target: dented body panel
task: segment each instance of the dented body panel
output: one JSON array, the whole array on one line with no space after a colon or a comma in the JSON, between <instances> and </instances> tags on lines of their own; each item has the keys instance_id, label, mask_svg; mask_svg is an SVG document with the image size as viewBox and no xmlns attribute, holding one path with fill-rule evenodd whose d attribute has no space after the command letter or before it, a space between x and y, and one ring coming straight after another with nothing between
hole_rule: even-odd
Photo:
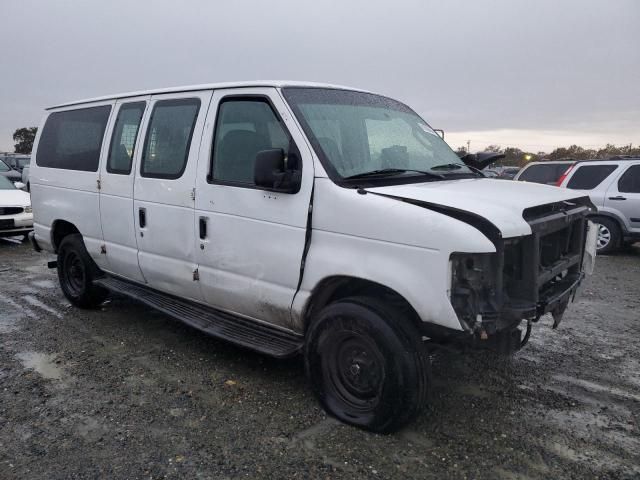
<instances>
[{"instance_id":1,"label":"dented body panel","mask_svg":"<svg viewBox=\"0 0 640 480\"><path fill-rule=\"evenodd\" d=\"M112 109L94 153L100 157L94 172L44 166L37 151L41 133L46 130L46 117L36 139L31 174L36 243L54 253L63 235L80 232L89 255L103 271L168 295L178 296L239 318L303 333L318 303L331 297L322 291L336 279L378 287L414 313L420 323L454 333L481 337L515 327L523 320L532 321L548 311L560 316L581 279L588 205L572 191L542 185L477 178L446 176L439 170L387 185L340 182L323 156L323 149L340 152L330 141L322 146L310 136L283 89L288 82L261 82L257 84L214 85L125 95L56 107L49 115L107 105ZM260 187L248 178L241 181L213 178L216 128L224 102L245 100L268 104L270 128L279 126L288 143L287 161L297 156L298 189L288 191ZM145 156L141 148L149 140L155 105L166 100L199 100L183 168L178 176L142 176ZM129 173L110 173L106 165L121 103L145 102ZM227 128L250 136L258 131L238 111L229 117ZM454 155L426 124L413 125L425 144L432 136L449 155ZM383 149L388 160L407 154L407 148L395 144ZM259 153L276 145L253 140L237 142L236 152L260 142ZM345 140L345 155L355 148L359 142ZM355 123L345 130L345 138L363 126ZM372 145L360 157L372 158ZM124 187L110 190L110 180ZM392 102L379 96L380 106ZM405 105L401 115L413 115ZM261 136L273 130L264 128Z\"/></svg>"}]
</instances>

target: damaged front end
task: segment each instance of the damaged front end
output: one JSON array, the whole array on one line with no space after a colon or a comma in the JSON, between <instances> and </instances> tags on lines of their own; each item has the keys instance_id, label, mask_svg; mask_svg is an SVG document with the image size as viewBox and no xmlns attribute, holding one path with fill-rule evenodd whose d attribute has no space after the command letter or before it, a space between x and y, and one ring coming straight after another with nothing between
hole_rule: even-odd
<instances>
[{"instance_id":1,"label":"damaged front end","mask_svg":"<svg viewBox=\"0 0 640 480\"><path fill-rule=\"evenodd\" d=\"M534 207L525 210L522 215L531 227L531 234L523 237L503 239L498 236L491 238L496 247L496 252L487 254L455 253L450 256L451 281L450 298L463 329L470 333L474 345L488 347L507 354L522 347L528 339L532 322L537 322L545 313L552 313L554 320L553 328L557 327L569 302L573 297L584 275L582 266L588 225L587 215L593 207L588 198L583 198ZM523 321L527 321L527 331L523 339L519 326Z\"/></svg>"}]
</instances>

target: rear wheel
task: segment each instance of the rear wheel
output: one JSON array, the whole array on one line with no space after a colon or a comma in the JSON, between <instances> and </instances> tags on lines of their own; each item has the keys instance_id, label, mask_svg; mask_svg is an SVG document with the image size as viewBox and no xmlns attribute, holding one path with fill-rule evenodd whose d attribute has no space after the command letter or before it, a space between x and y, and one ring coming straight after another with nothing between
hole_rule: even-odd
<instances>
[{"instance_id":1,"label":"rear wheel","mask_svg":"<svg viewBox=\"0 0 640 480\"><path fill-rule=\"evenodd\" d=\"M100 271L87 252L81 234L72 234L65 237L58 248L57 267L58 277L63 293L72 304L82 308L90 308L101 304L107 296L108 290L93 285L93 280L100 275Z\"/></svg>"},{"instance_id":2,"label":"rear wheel","mask_svg":"<svg viewBox=\"0 0 640 480\"><path fill-rule=\"evenodd\" d=\"M597 217L592 220L598 224L597 241L597 253L608 253L614 251L620 246L621 236L620 229L617 223L613 220L606 217Z\"/></svg>"},{"instance_id":3,"label":"rear wheel","mask_svg":"<svg viewBox=\"0 0 640 480\"><path fill-rule=\"evenodd\" d=\"M309 327L305 348L305 363L307 374L320 401L328 412L342 421L372 431L385 433L396 430L414 418L426 404L430 367L426 349L419 333L407 315L375 299L363 297L352 297L332 304L324 308Z\"/></svg>"}]
</instances>

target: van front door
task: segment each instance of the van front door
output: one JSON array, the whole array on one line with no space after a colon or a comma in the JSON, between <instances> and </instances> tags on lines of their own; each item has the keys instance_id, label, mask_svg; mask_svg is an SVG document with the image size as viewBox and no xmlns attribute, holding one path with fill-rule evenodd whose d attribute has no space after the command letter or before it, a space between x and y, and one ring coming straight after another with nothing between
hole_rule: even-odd
<instances>
[{"instance_id":1,"label":"van front door","mask_svg":"<svg viewBox=\"0 0 640 480\"><path fill-rule=\"evenodd\" d=\"M204 301L217 308L289 328L294 328L290 312L300 275L314 174L310 150L276 89L272 88L233 89L214 92L205 130L198 168L196 196L196 217L199 245L197 252L199 277ZM269 191L256 186L254 182L254 165L257 152L281 147L286 155L286 169L301 171L301 186L295 194Z\"/></svg>"},{"instance_id":2,"label":"van front door","mask_svg":"<svg viewBox=\"0 0 640 480\"><path fill-rule=\"evenodd\" d=\"M106 254L107 264L103 269L141 283L145 281L138 263L138 249L134 215L133 191L135 166L138 162L140 155L139 140L142 136L140 127L150 96L131 98L116 103L108 136L109 141L106 161L102 162L100 174L100 210L103 239L102 253Z\"/></svg>"},{"instance_id":3,"label":"van front door","mask_svg":"<svg viewBox=\"0 0 640 480\"><path fill-rule=\"evenodd\" d=\"M145 136L134 188L134 219L136 224L139 266L149 286L164 292L195 300L202 300L196 277L194 199L195 178L201 135L211 96L210 91L152 96L149 107L151 112L145 126Z\"/></svg>"}]
</instances>

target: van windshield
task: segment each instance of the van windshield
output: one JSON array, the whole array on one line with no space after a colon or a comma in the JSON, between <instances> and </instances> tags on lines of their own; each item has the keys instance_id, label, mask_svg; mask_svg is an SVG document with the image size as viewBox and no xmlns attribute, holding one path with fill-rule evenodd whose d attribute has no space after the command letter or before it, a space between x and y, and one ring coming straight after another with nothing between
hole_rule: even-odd
<instances>
[{"instance_id":1,"label":"van windshield","mask_svg":"<svg viewBox=\"0 0 640 480\"><path fill-rule=\"evenodd\" d=\"M461 162L459 158L428 124L407 106L389 98L367 93L336 89L291 87L283 89L284 96L292 108L329 175L335 180L387 178L391 176L405 178L409 181L415 181L415 177L432 180L445 178L475 176L473 172Z\"/></svg>"}]
</instances>

